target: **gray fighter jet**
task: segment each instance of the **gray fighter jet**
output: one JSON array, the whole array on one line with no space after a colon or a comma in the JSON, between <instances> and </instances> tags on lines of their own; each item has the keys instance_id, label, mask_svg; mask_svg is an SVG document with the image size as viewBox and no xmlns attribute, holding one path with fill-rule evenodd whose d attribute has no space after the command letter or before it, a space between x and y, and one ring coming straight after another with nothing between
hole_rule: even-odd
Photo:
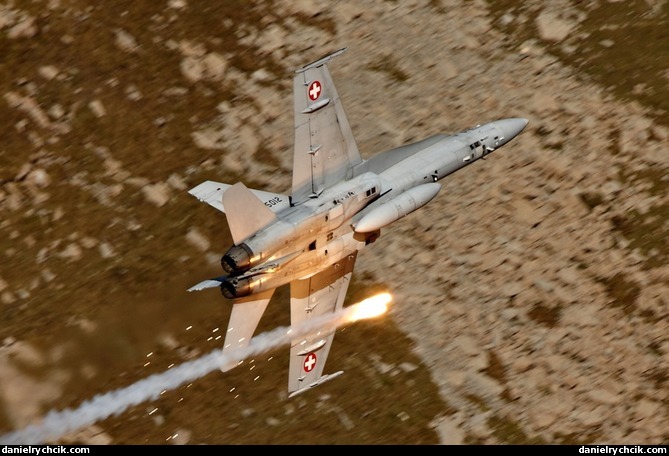
<instances>
[{"instance_id":1,"label":"gray fighter jet","mask_svg":"<svg viewBox=\"0 0 669 456\"><path fill-rule=\"evenodd\" d=\"M234 301L222 352L244 346L248 344L276 288L290 283L291 325L298 325L306 320L337 311L343 306L358 252L378 239L382 229L428 203L440 190L439 180L487 155L507 143L522 131L529 121L520 117L498 120L451 135L440 134L363 159L360 154L327 65L332 58L344 53L345 47L297 70L294 77L294 108L295 130L292 187L288 195L247 188L241 181L233 185L211 181L205 181L188 192L226 214L233 244L220 260L225 275L201 282L188 291L219 287L225 297ZM343 372L325 375L323 371L334 336L334 328L291 342L288 392L291 397L333 378ZM235 366L221 366L223 372Z\"/></svg>"}]
</instances>

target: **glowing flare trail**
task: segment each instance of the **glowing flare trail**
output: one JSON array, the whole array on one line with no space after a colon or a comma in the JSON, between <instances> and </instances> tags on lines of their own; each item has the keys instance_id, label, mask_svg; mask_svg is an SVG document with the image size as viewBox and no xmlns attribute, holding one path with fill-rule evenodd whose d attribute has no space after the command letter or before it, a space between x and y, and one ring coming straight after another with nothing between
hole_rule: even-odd
<instances>
[{"instance_id":1,"label":"glowing flare trail","mask_svg":"<svg viewBox=\"0 0 669 456\"><path fill-rule=\"evenodd\" d=\"M238 363L247 358L272 350L297 338L304 337L325 327L335 328L347 323L378 316L386 312L391 296L386 292L342 309L338 312L310 320L296 327L280 327L252 338L248 346L223 354L219 348L197 359L186 362L161 373L152 375L129 386L95 396L75 409L67 409L60 411L51 411L38 423L0 436L0 444L36 444L53 441L64 435L95 423L106 418L119 415L131 407L143 402L157 399L161 394L202 377L229 363Z\"/></svg>"}]
</instances>

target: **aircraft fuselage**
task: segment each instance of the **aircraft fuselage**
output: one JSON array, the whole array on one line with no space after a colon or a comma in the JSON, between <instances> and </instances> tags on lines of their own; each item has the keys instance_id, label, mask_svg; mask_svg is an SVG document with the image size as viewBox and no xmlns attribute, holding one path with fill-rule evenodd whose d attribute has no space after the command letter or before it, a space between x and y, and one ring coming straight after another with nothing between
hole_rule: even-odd
<instances>
[{"instance_id":1,"label":"aircraft fuselage","mask_svg":"<svg viewBox=\"0 0 669 456\"><path fill-rule=\"evenodd\" d=\"M329 267L348 255L360 250L379 237L381 228L425 205L438 193L440 185L435 182L482 158L514 138L527 124L526 119L512 118L492 122L452 135L439 135L420 142L397 148L377 155L359 164L354 170L351 178L325 190L315 198L291 206L279 212L275 221L227 251L221 262L229 276L221 279L221 290L228 299L238 298L278 287L297 279L304 279Z\"/></svg>"}]
</instances>

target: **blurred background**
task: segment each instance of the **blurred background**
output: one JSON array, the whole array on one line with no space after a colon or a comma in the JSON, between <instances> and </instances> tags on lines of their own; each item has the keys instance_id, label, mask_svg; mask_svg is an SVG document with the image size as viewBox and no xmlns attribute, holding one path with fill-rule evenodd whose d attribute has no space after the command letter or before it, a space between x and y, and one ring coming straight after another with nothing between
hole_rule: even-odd
<instances>
[{"instance_id":1,"label":"blurred background","mask_svg":"<svg viewBox=\"0 0 669 456\"><path fill-rule=\"evenodd\" d=\"M286 193L291 183L293 128L292 74L295 69L343 46L350 49L329 65L363 157L436 133L452 133L502 117L528 117L527 129L503 150L444 180L440 194L431 204L384 230L380 239L359 255L347 303L383 290L395 294L390 313L381 319L350 324L338 330L325 372L344 370L344 375L294 399L286 398L288 349L267 353L226 374L217 372L59 440L63 443L146 444L310 444L567 443L658 444L669 439L669 243L669 4L662 0L523 1L501 0L362 1L6 0L0 1L0 116L0 357L0 434L22 428L52 410L65 409L220 347L231 304L215 290L187 294L189 286L220 273L219 259L231 243L225 216L186 193L206 179ZM289 324L288 292L277 290L258 332Z\"/></svg>"}]
</instances>

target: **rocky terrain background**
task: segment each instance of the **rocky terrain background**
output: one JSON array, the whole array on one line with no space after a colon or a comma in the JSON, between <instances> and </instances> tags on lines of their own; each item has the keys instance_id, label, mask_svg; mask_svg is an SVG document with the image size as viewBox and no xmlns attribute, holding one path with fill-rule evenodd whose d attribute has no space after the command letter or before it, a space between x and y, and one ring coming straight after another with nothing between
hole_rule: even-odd
<instances>
[{"instance_id":1,"label":"rocky terrain background","mask_svg":"<svg viewBox=\"0 0 669 456\"><path fill-rule=\"evenodd\" d=\"M662 105L649 105L644 97L665 99L669 80L666 65L658 80L635 83L626 98L579 65L581 44L603 30L627 30L619 23L597 24L594 32L585 29L603 11L620 11L621 1L361 1L154 2L59 0L24 2L0 2L0 46L8 51L0 65L3 127L0 144L1 269L0 430L19 429L52 409L66 408L216 347L212 328L226 325L225 306L218 294L187 295L183 290L213 273L229 240L223 217L188 196L187 189L208 178L281 192L289 188L292 153L292 71L334 49L350 48L329 65L363 156L440 132L453 132L505 116L529 118L528 128L504 149L444 180L440 195L427 206L383 231L381 239L359 255L351 300L379 287L391 290L396 298L384 322L356 325L339 332L328 365L345 367L346 375L293 402L284 397L285 365L258 359L256 372L208 376L186 388L60 440L91 443L572 443L659 444L669 440L669 250L665 239L669 231L669 123ZM623 2L638 21L667 21L667 4L660 2ZM285 305L273 301L267 329L287 321ZM597 40L601 53L625 46L626 36ZM648 61L661 63L648 36ZM637 75L616 75L627 82Z\"/></svg>"}]
</instances>

